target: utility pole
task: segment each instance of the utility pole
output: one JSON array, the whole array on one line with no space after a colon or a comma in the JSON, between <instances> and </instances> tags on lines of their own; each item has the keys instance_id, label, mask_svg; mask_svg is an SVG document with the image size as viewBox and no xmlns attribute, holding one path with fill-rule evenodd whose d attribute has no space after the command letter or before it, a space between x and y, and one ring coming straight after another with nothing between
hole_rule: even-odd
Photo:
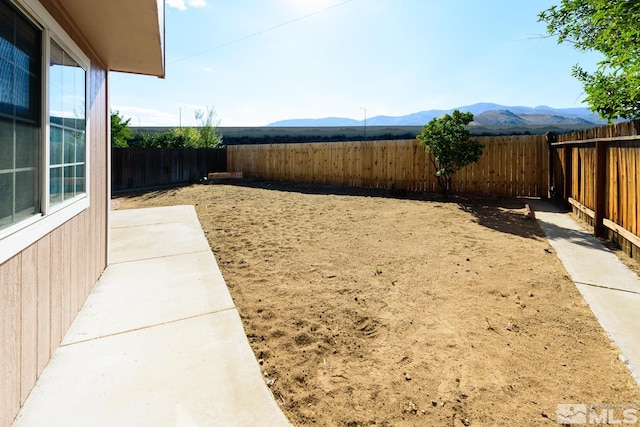
<instances>
[{"instance_id":1,"label":"utility pole","mask_svg":"<svg viewBox=\"0 0 640 427\"><path fill-rule=\"evenodd\" d=\"M365 107L361 107L362 110L364 110L364 139L366 142L366 138L367 120L367 111Z\"/></svg>"}]
</instances>

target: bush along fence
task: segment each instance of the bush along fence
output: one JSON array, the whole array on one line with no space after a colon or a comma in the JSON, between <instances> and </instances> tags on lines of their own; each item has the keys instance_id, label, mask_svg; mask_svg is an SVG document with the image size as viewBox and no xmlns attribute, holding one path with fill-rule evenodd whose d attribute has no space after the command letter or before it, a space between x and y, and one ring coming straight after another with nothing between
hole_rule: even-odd
<instances>
[{"instance_id":1,"label":"bush along fence","mask_svg":"<svg viewBox=\"0 0 640 427\"><path fill-rule=\"evenodd\" d=\"M439 192L435 171L424 148L415 140L394 140L390 141L362 141L358 142L245 145L228 146L227 170L242 172L244 177L254 177L268 180L340 185L413 191ZM548 191L548 147L543 135L479 137L480 142L485 146L484 153L477 164L469 165L461 170L453 177L452 192L459 194L473 194L489 196L546 196Z\"/></svg>"},{"instance_id":2,"label":"bush along fence","mask_svg":"<svg viewBox=\"0 0 640 427\"><path fill-rule=\"evenodd\" d=\"M621 123L563 135L549 141L551 158L550 177L553 195L569 204L574 212L594 228L594 234L614 241L620 245L622 249L640 263L640 121Z\"/></svg>"},{"instance_id":3,"label":"bush along fence","mask_svg":"<svg viewBox=\"0 0 640 427\"><path fill-rule=\"evenodd\" d=\"M211 172L226 172L227 155L226 148L206 149L172 148L112 148L111 164L112 176L112 192L192 183L197 182Z\"/></svg>"}]
</instances>

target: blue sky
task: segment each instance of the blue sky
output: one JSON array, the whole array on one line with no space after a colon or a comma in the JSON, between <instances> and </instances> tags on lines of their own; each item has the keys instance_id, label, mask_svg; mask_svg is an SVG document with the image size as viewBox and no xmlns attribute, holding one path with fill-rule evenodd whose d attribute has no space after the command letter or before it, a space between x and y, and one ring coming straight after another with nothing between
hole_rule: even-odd
<instances>
[{"instance_id":1,"label":"blue sky","mask_svg":"<svg viewBox=\"0 0 640 427\"><path fill-rule=\"evenodd\" d=\"M568 45L557 45L555 38L544 37L545 25L537 22L537 14L560 0L172 0L166 0L166 79L113 73L110 92L112 108L131 120L132 126L194 125L194 110L215 107L221 126L263 126L279 120L298 118L346 117L360 120L379 115L398 116L429 109L445 109L482 102L493 102L505 105L548 106L559 108L583 106L584 94L580 85L571 75L571 68L576 62L592 70L598 58L595 54L579 52Z\"/></svg>"}]
</instances>

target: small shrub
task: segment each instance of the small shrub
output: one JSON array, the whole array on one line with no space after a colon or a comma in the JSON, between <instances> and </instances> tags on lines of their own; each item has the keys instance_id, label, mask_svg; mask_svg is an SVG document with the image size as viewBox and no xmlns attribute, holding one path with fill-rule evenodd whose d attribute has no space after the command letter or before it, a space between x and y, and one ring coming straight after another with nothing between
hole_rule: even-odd
<instances>
[{"instance_id":1,"label":"small shrub","mask_svg":"<svg viewBox=\"0 0 640 427\"><path fill-rule=\"evenodd\" d=\"M438 183L444 197L448 197L451 187L452 177L458 170L469 164L477 162L483 152L484 146L476 140L471 138L471 133L464 127L473 121L473 113L465 113L455 110L451 115L447 114L431 120L416 137L425 148L436 171Z\"/></svg>"}]
</instances>

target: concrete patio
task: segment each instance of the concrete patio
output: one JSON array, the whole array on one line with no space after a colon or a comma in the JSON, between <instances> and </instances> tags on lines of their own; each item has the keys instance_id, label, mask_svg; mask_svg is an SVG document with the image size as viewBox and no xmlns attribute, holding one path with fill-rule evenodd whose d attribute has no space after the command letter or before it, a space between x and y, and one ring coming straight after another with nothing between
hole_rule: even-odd
<instances>
[{"instance_id":1,"label":"concrete patio","mask_svg":"<svg viewBox=\"0 0 640 427\"><path fill-rule=\"evenodd\" d=\"M191 205L111 212L111 263L90 295L15 420L13 426L286 426L290 425L269 391L248 342L238 313Z\"/></svg>"}]
</instances>

